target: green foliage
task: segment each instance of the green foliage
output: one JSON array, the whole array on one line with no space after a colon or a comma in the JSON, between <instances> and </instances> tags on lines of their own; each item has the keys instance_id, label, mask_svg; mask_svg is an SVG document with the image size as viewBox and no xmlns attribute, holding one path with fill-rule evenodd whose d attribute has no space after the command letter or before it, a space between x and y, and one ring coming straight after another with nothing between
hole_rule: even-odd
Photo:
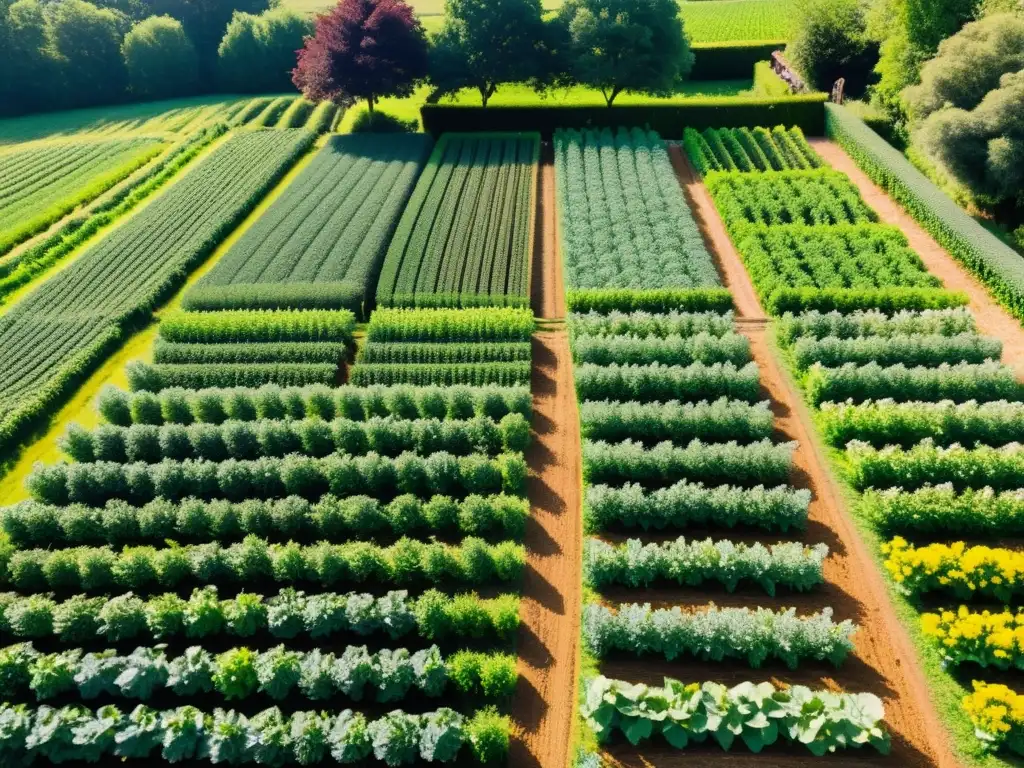
<instances>
[{"instance_id":1,"label":"green foliage","mask_svg":"<svg viewBox=\"0 0 1024 768\"><path fill-rule=\"evenodd\" d=\"M336 364L346 356L346 346L338 343L308 342L230 343L212 344L170 342L159 338L154 346L153 359L156 364L204 364L259 363L327 363Z\"/></svg>"},{"instance_id":2,"label":"green foliage","mask_svg":"<svg viewBox=\"0 0 1024 768\"><path fill-rule=\"evenodd\" d=\"M846 80L846 94L855 98L862 96L871 80L871 72L878 59L878 47L867 36L866 6L858 0L803 0L799 10L797 28L786 50L787 57L815 90L828 92L839 77Z\"/></svg>"},{"instance_id":3,"label":"green foliage","mask_svg":"<svg viewBox=\"0 0 1024 768\"><path fill-rule=\"evenodd\" d=\"M806 370L815 363L828 367L837 367L848 363L863 364L874 362L881 366L889 366L900 363L906 366L937 366L943 364L972 363L979 364L989 360L1000 360L1002 353L1002 342L998 339L969 333L955 336L937 335L898 335L843 339L828 337L821 339L798 339L792 348L793 360L798 370Z\"/></svg>"},{"instance_id":4,"label":"green foliage","mask_svg":"<svg viewBox=\"0 0 1024 768\"><path fill-rule=\"evenodd\" d=\"M928 486L908 491L896 488L878 491L869 489L863 494L859 503L859 510L874 525L888 535L896 534L934 537L1001 538L1020 535L1024 530L1024 503L1018 488L997 493L990 487L977 489L967 488L958 493L950 482L934 486Z\"/></svg>"},{"instance_id":5,"label":"green foliage","mask_svg":"<svg viewBox=\"0 0 1024 768\"><path fill-rule=\"evenodd\" d=\"M502 386L529 385L531 374L531 365L529 361L516 362L474 363L375 364L359 363L352 371L350 379L353 385L362 386L407 384L421 386L442 385L446 386L459 385L482 386L492 384Z\"/></svg>"},{"instance_id":6,"label":"green foliage","mask_svg":"<svg viewBox=\"0 0 1024 768\"><path fill-rule=\"evenodd\" d=\"M365 318L388 243L432 144L428 135L382 137L333 135L305 169L266 212L184 298L184 308L207 311L229 309L348 309Z\"/></svg>"},{"instance_id":7,"label":"green foliage","mask_svg":"<svg viewBox=\"0 0 1024 768\"><path fill-rule=\"evenodd\" d=\"M706 44L736 41L771 41L774 49L778 49L780 42L790 39L793 33L793 23L798 15L798 5L791 0L779 0L767 5L759 0L733 0L727 4L681 4L681 10L688 36L694 43L693 47L700 67L701 48ZM695 71L693 79L702 79Z\"/></svg>"},{"instance_id":8,"label":"green foliage","mask_svg":"<svg viewBox=\"0 0 1024 768\"><path fill-rule=\"evenodd\" d=\"M179 21L169 16L151 16L133 27L124 38L122 49L128 74L129 88L134 95L147 98L163 98L195 92L199 77L197 53Z\"/></svg>"},{"instance_id":9,"label":"green foliage","mask_svg":"<svg viewBox=\"0 0 1024 768\"><path fill-rule=\"evenodd\" d=\"M921 173L898 151L893 148L855 116L840 106L826 105L827 132L849 153L860 167L898 202L954 257L985 283L995 298L1017 317L1024 318L1024 280L1020 268L1020 255L995 235L989 232L965 212Z\"/></svg>"},{"instance_id":10,"label":"green foliage","mask_svg":"<svg viewBox=\"0 0 1024 768\"><path fill-rule=\"evenodd\" d=\"M127 71L120 47L126 32L126 17L109 8L100 8L84 0L64 0L54 6L53 13L48 19L48 41L61 65L59 92L65 108L97 103L115 103L125 91L128 82Z\"/></svg>"},{"instance_id":11,"label":"green foliage","mask_svg":"<svg viewBox=\"0 0 1024 768\"><path fill-rule=\"evenodd\" d=\"M691 336L703 333L715 336L726 336L734 331L734 316L731 308L722 313L711 311L672 311L661 313L641 310L630 312L614 310L602 315L592 310L585 314L576 312L570 313L567 320L571 335L609 336L630 335L639 338L663 338L674 335Z\"/></svg>"},{"instance_id":12,"label":"green foliage","mask_svg":"<svg viewBox=\"0 0 1024 768\"><path fill-rule=\"evenodd\" d=\"M695 289L684 289L665 288L645 290L625 289L568 289L566 300L568 309L575 313L597 312L604 314L616 312L644 312L659 313L686 312L709 312L724 313L732 310L733 306L731 293L725 288Z\"/></svg>"},{"instance_id":13,"label":"green foliage","mask_svg":"<svg viewBox=\"0 0 1024 768\"><path fill-rule=\"evenodd\" d=\"M723 398L711 402L681 403L676 401L645 403L630 402L586 401L580 404L581 433L585 439L616 442L630 438L649 444L669 440L677 444L685 443L694 438L711 442L740 441L753 441L770 437L774 430L774 417L766 402L755 404Z\"/></svg>"},{"instance_id":14,"label":"green foliage","mask_svg":"<svg viewBox=\"0 0 1024 768\"><path fill-rule=\"evenodd\" d=\"M738 128L706 129L702 134L692 128L685 128L683 144L692 163L703 175L713 170L774 171L789 170L805 170L820 167L825 164L807 142L799 127L788 129L780 125L771 130L760 127L751 129L746 127Z\"/></svg>"},{"instance_id":15,"label":"green foliage","mask_svg":"<svg viewBox=\"0 0 1024 768\"><path fill-rule=\"evenodd\" d=\"M595 588L616 585L637 588L672 582L678 585L697 586L709 581L717 582L732 593L740 583L752 582L758 585L768 594L774 596L778 586L797 591L807 591L823 584L822 566L829 549L825 544L818 544L810 547L798 542L781 542L767 547L759 542L751 545L724 540L688 541L683 537L661 543L644 543L638 539L630 539L618 545L591 538L585 542L583 570L586 582Z\"/></svg>"},{"instance_id":16,"label":"green foliage","mask_svg":"<svg viewBox=\"0 0 1024 768\"><path fill-rule=\"evenodd\" d=\"M329 388L325 387L282 388L272 384L256 389L241 388L196 390L170 389L156 393L144 392L131 393L111 387L102 389L97 403L100 413L108 423L127 427L134 423L159 425L164 424L220 423L226 420L253 421L260 419L346 418L364 422L374 416L413 419L440 418L463 419L486 417L499 421L507 415L517 413L529 419L532 413L532 400L528 387L501 387L494 385L479 387L414 387L409 385Z\"/></svg>"},{"instance_id":17,"label":"green foliage","mask_svg":"<svg viewBox=\"0 0 1024 768\"><path fill-rule=\"evenodd\" d=\"M615 652L638 656L662 656L668 661L691 656L703 661L743 660L751 667L758 668L767 660L781 660L794 670L804 661L828 661L839 667L854 647L850 637L856 629L852 621L833 622L831 609L799 618L795 608L777 611L764 608L718 608L713 605L705 611L685 612L678 608L652 610L650 604L621 604L616 611L592 602L584 607L582 622L583 640L589 651L600 658Z\"/></svg>"},{"instance_id":18,"label":"green foliage","mask_svg":"<svg viewBox=\"0 0 1024 768\"><path fill-rule=\"evenodd\" d=\"M240 363L150 364L134 361L127 368L128 381L132 391L147 391L156 392L171 388L200 389L206 388L255 387L272 384L284 387L300 387L317 384L327 386L336 382L338 369L338 363Z\"/></svg>"},{"instance_id":19,"label":"green foliage","mask_svg":"<svg viewBox=\"0 0 1024 768\"><path fill-rule=\"evenodd\" d=\"M615 364L607 366L584 364L575 368L576 390L579 401L597 400L651 402L676 400L694 402L706 399L724 397L756 403L760 397L760 380L758 367L753 363L738 367L730 363L707 365L695 363L689 366L668 366L657 364L620 366Z\"/></svg>"},{"instance_id":20,"label":"green foliage","mask_svg":"<svg viewBox=\"0 0 1024 768\"><path fill-rule=\"evenodd\" d=\"M371 112L367 110L359 113L351 127L351 133L355 134L362 133L382 134L399 133L416 133L418 129L418 123L415 119L407 121L397 116L375 110Z\"/></svg>"},{"instance_id":21,"label":"green foliage","mask_svg":"<svg viewBox=\"0 0 1024 768\"><path fill-rule=\"evenodd\" d=\"M712 682L687 685L666 677L664 688L628 683L598 676L587 683L586 697L581 707L583 716L603 743L619 730L634 745L658 734L677 750L702 743L711 738L727 751L738 739L754 753L781 740L804 745L814 755L819 757L839 749L861 748L868 744L884 755L890 751L889 735L883 724L883 703L874 694L815 691L799 685L778 689L770 683L743 683L731 688Z\"/></svg>"},{"instance_id":22,"label":"green foliage","mask_svg":"<svg viewBox=\"0 0 1024 768\"><path fill-rule=\"evenodd\" d=\"M906 366L902 364L883 366L873 362L862 365L848 363L836 368L827 368L816 364L810 368L804 382L807 397L813 405L830 402L878 400L887 398L930 401L951 400L959 403L973 400L982 402L1021 399L1021 388L1012 369L995 362L976 364L943 364L936 368Z\"/></svg>"},{"instance_id":23,"label":"green foliage","mask_svg":"<svg viewBox=\"0 0 1024 768\"><path fill-rule=\"evenodd\" d=\"M853 441L847 446L848 474L852 485L859 490L867 488L916 488L926 484L936 485L950 482L957 489L990 487L998 491L1020 488L1020 472L1024 466L1024 447L1014 442L1002 447L980 446L969 448L954 444L948 447L938 446L926 440L908 450L893 445L880 449L858 441Z\"/></svg>"},{"instance_id":24,"label":"green foliage","mask_svg":"<svg viewBox=\"0 0 1024 768\"><path fill-rule=\"evenodd\" d=\"M395 343L369 343L362 349L359 360L360 364L374 363L399 364L440 363L449 364L530 361L532 346L529 342L496 342L451 344L445 343L393 342Z\"/></svg>"},{"instance_id":25,"label":"green foliage","mask_svg":"<svg viewBox=\"0 0 1024 768\"><path fill-rule=\"evenodd\" d=\"M445 134L436 145L399 222L385 258L375 299L382 306L441 307L528 306L535 189L540 146L538 134ZM501 0L505 3L540 3L536 0Z\"/></svg>"},{"instance_id":26,"label":"green foliage","mask_svg":"<svg viewBox=\"0 0 1024 768\"><path fill-rule=\"evenodd\" d=\"M494 458L477 455L457 457L440 451L424 458L409 454L392 459L373 454L357 457L335 454L320 458L293 455L282 458L265 458L249 461L165 460L157 464L99 462L88 464L37 465L26 481L32 497L41 502L61 505L76 502L98 505L116 497L141 505L161 496L172 500L196 496L241 500L248 497L273 498L296 495L312 499L328 492L338 496L367 495L389 499L408 492L424 498L439 494L459 495L470 494L522 493L526 470L522 454L502 454Z\"/></svg>"},{"instance_id":27,"label":"green foliage","mask_svg":"<svg viewBox=\"0 0 1024 768\"><path fill-rule=\"evenodd\" d=\"M520 577L525 557L524 548L509 541L489 546L479 538L467 537L458 547L403 538L388 548L357 541L334 545L324 542L313 545L273 544L249 534L242 542L222 547L216 543L159 549L152 547L127 548L116 554L108 547L61 550L24 550L15 554L2 578L17 589L34 588L37 576L22 569L26 562L35 562L42 568L44 583L52 589L74 589L92 593L115 586L139 593L151 593L158 588L177 588L198 583L242 584L256 580L271 580L284 584L316 584L326 587L373 582L404 586L428 584L483 584L515 581ZM102 558L105 571L99 575L96 571L96 558Z\"/></svg>"},{"instance_id":28,"label":"green foliage","mask_svg":"<svg viewBox=\"0 0 1024 768\"><path fill-rule=\"evenodd\" d=\"M967 295L960 292L952 292L941 289L892 287L882 288L793 288L779 287L765 302L765 307L770 314L779 315L784 313L812 311L852 313L868 310L877 310L894 314L907 311L923 311L964 306L968 303Z\"/></svg>"},{"instance_id":29,"label":"green foliage","mask_svg":"<svg viewBox=\"0 0 1024 768\"><path fill-rule=\"evenodd\" d=\"M643 3L632 3L621 0L568 0L559 12L558 20L568 30L569 46L569 73L573 81L601 90L609 106L621 92L633 92L659 96L671 95L693 68L694 58L677 3L673 0L653 0Z\"/></svg>"},{"instance_id":30,"label":"green foliage","mask_svg":"<svg viewBox=\"0 0 1024 768\"><path fill-rule=\"evenodd\" d=\"M554 137L557 190L566 283L570 290L607 289L649 290L667 288L711 288L721 284L702 237L674 173L663 142L656 133L635 128L630 131L558 131ZM575 299L570 305L578 312Z\"/></svg>"},{"instance_id":31,"label":"green foliage","mask_svg":"<svg viewBox=\"0 0 1024 768\"><path fill-rule=\"evenodd\" d=\"M224 312L174 312L163 318L160 325L160 335L163 340L181 343L325 342L352 343L356 317L348 310L330 311L282 311L241 310Z\"/></svg>"},{"instance_id":32,"label":"green foliage","mask_svg":"<svg viewBox=\"0 0 1024 768\"><path fill-rule=\"evenodd\" d=\"M637 484L628 483L620 487L589 484L585 492L584 516L589 527L595 531L637 527L647 530L657 530L714 525L732 528L738 525L769 530L787 531L791 528L802 529L806 526L810 494L806 489L794 490L784 486L744 488L727 485L711 487L683 480L673 485L650 491Z\"/></svg>"},{"instance_id":33,"label":"green foliage","mask_svg":"<svg viewBox=\"0 0 1024 768\"><path fill-rule=\"evenodd\" d=\"M707 443L695 438L682 448L666 441L649 448L638 442L627 440L620 443L610 443L586 440L583 445L583 477L587 483L619 484L632 481L647 486L663 487L682 479L716 483L732 482L743 485L781 484L787 481L791 468L795 443L774 444L768 439L741 445L733 441L722 443Z\"/></svg>"},{"instance_id":34,"label":"green foliage","mask_svg":"<svg viewBox=\"0 0 1024 768\"><path fill-rule=\"evenodd\" d=\"M526 309L502 308L475 308L466 310L450 309L382 309L375 311L367 330L367 341L374 342L529 342L534 330L534 320L532 312Z\"/></svg>"},{"instance_id":35,"label":"green foliage","mask_svg":"<svg viewBox=\"0 0 1024 768\"><path fill-rule=\"evenodd\" d=\"M837 311L824 312L816 310L797 315L788 312L776 320L776 333L781 345L788 347L801 338L822 339L826 338L851 339L862 337L883 337L925 335L950 337L977 332L974 316L965 306L956 308L888 313L881 310L861 310L845 313Z\"/></svg>"},{"instance_id":36,"label":"green foliage","mask_svg":"<svg viewBox=\"0 0 1024 768\"><path fill-rule=\"evenodd\" d=\"M572 340L573 359L576 364L590 363L599 365L660 363L675 366L685 366L697 362L707 365L729 362L739 367L751 361L749 340L741 334L733 333L717 336L705 333L699 333L692 336L670 335L662 338L625 335L593 335L575 334Z\"/></svg>"},{"instance_id":37,"label":"green foliage","mask_svg":"<svg viewBox=\"0 0 1024 768\"><path fill-rule=\"evenodd\" d=\"M288 8L276 8L257 14L240 11L232 15L217 49L217 83L227 91L238 93L273 93L291 90L290 70L295 66L295 52L302 47L304 37L313 31L312 20Z\"/></svg>"}]
</instances>

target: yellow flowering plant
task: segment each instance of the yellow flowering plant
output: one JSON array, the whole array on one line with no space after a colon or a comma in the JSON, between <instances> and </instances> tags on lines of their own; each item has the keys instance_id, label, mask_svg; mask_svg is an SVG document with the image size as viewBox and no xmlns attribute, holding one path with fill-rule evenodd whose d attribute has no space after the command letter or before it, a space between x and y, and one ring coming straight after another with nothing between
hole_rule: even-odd
<instances>
[{"instance_id":1,"label":"yellow flowering plant","mask_svg":"<svg viewBox=\"0 0 1024 768\"><path fill-rule=\"evenodd\" d=\"M974 681L972 693L964 697L961 704L974 726L977 738L993 752L1003 746L1019 755L1024 755L1024 698L1003 684L991 684Z\"/></svg>"},{"instance_id":2,"label":"yellow flowering plant","mask_svg":"<svg viewBox=\"0 0 1024 768\"><path fill-rule=\"evenodd\" d=\"M951 665L973 662L981 666L1002 669L1024 669L1024 610L996 612L984 611L973 611L962 605L955 611L946 609L936 613L926 613L921 616L921 626L923 634L935 643L943 654L945 663Z\"/></svg>"},{"instance_id":3,"label":"yellow flowering plant","mask_svg":"<svg viewBox=\"0 0 1024 768\"><path fill-rule=\"evenodd\" d=\"M1004 603L1009 602L1012 596L1024 591L1024 554L1007 549L978 546L967 547L963 542L916 547L898 536L882 546L882 551L886 556L885 567L894 581L908 594L918 594L934 591L949 591L963 600L977 596L988 596Z\"/></svg>"}]
</instances>

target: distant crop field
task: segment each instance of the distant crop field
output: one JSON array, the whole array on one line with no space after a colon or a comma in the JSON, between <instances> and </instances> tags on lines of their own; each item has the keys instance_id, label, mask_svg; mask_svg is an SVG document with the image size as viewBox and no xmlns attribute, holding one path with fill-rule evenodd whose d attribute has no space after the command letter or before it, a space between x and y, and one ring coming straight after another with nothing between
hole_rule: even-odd
<instances>
[{"instance_id":1,"label":"distant crop field","mask_svg":"<svg viewBox=\"0 0 1024 768\"><path fill-rule=\"evenodd\" d=\"M26 148L0 152L0 255L25 239L42 230L78 205L99 195L158 153L164 145L156 140L134 139L36 144Z\"/></svg>"}]
</instances>

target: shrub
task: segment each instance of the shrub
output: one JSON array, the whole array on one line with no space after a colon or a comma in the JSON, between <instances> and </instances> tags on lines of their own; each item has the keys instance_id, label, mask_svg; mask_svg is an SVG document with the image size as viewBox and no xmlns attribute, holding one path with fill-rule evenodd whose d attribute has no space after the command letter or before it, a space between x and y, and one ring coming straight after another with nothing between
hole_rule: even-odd
<instances>
[{"instance_id":1,"label":"shrub","mask_svg":"<svg viewBox=\"0 0 1024 768\"><path fill-rule=\"evenodd\" d=\"M528 342L534 330L533 314L528 309L504 308L441 309L393 309L383 308L375 311L367 330L367 340L371 342Z\"/></svg>"}]
</instances>

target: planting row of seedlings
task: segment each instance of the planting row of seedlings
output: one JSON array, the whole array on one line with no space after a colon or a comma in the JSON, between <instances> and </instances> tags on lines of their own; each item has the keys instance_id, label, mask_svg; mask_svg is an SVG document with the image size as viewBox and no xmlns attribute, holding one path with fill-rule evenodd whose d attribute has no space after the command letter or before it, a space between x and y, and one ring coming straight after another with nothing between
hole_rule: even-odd
<instances>
[{"instance_id":1,"label":"planting row of seedlings","mask_svg":"<svg viewBox=\"0 0 1024 768\"><path fill-rule=\"evenodd\" d=\"M0 558L0 672L6 681L4 761L137 758L271 764L381 761L389 766L453 761L499 765L507 754L512 723L504 712L518 679L514 650L524 552L521 541L529 509L524 493L531 399L526 386L417 386L411 384L334 387L338 367L352 347L354 316L348 311L236 311L172 314L163 322L153 364L134 364L129 373L132 392L107 388L97 401L102 423L92 430L72 425L60 443L69 461L37 466L26 482L31 499L0 512L4 535ZM485 344L518 332L508 317L466 318L422 314L378 327L455 349L473 333ZM304 376L302 367L330 366L330 377Z\"/></svg>"},{"instance_id":2,"label":"planting row of seedlings","mask_svg":"<svg viewBox=\"0 0 1024 768\"><path fill-rule=\"evenodd\" d=\"M585 736L576 762L584 766L599 765L598 746L619 755L631 745L656 763L658 750L695 748L704 743L756 752L777 742L803 745L815 754L869 745L885 753L889 744L881 701L871 693L838 692L785 683L785 673L756 672L762 665L801 668L842 664L853 648L854 623L829 609L800 613L785 604L786 595L820 588L829 547L805 534L811 493L790 484L795 444L777 440L771 404L763 400L759 373L748 338L737 331L729 293L724 289L658 137L634 131L632 155L627 152L629 134L621 132L601 150L567 132L562 138L567 179L559 179L562 222L576 222L567 245L567 276L578 266L589 284L569 282L572 312L568 318L583 441L584 531L583 690L580 697ZM585 253L578 222L594 224L593 207L604 198L609 167L618 154L618 168L656 158L672 187L649 172L637 173L637 200L653 201L658 189L684 211L691 227L658 234L675 239L658 253L679 253L670 269L640 253L636 280L593 281L598 263L578 256ZM636 248L621 220L616 249L601 252L632 255ZM726 665L750 668L749 681L729 686ZM827 724L811 723L800 715L812 710L822 713ZM590 152L595 171L573 170ZM713 596L729 594L731 607L717 607ZM678 670L701 678L680 682Z\"/></svg>"},{"instance_id":3,"label":"planting row of seedlings","mask_svg":"<svg viewBox=\"0 0 1024 768\"><path fill-rule=\"evenodd\" d=\"M783 173L715 172L707 174L713 197L768 309L780 314L775 324L778 342L812 406L824 440L837 450L839 471L855 493L855 512L878 532L885 568L895 586L920 613L919 633L945 671L941 685L963 687L960 718L968 718L978 740L977 753L1003 748L1024 754L1024 720L1019 714L1024 698L1000 682L1007 670L1024 668L1024 643L1018 629L1024 618L1014 607L1022 587L1019 568L1024 559L1014 548L1000 547L1000 540L1024 533L1020 515L1024 454L1018 443L1024 433L1024 390L1011 369L1001 363L1002 343L979 333L964 296L940 290L939 281L925 272L918 257L894 231L876 224L857 225L852 216L804 221L799 243L793 235L792 213L757 219L752 206L737 199L772 200L777 211L797 211L803 204L795 190L801 183ZM863 246L851 271L809 258L802 242L834 255L833 244L860 225ZM818 211L844 209L866 220L875 218L846 180L837 178L817 200ZM816 289L779 299L775 272L797 268ZM777 257L751 246L752 239L779 244Z\"/></svg>"}]
</instances>

